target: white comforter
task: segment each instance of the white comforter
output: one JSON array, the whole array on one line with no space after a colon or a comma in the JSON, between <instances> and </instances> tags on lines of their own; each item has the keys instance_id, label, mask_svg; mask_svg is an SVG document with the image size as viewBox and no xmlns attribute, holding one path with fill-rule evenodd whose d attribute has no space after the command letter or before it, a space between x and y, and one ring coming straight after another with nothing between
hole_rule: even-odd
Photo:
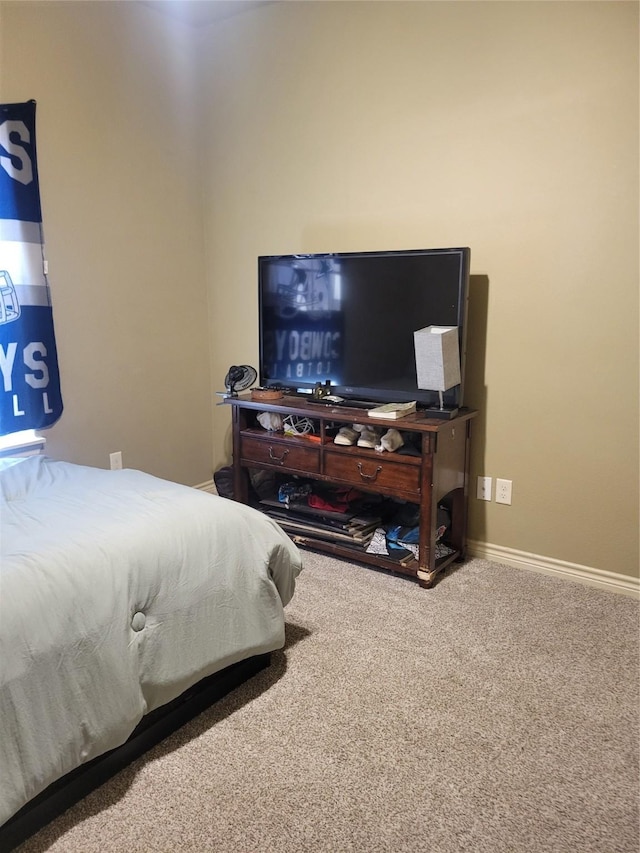
<instances>
[{"instance_id":1,"label":"white comforter","mask_svg":"<svg viewBox=\"0 0 640 853\"><path fill-rule=\"evenodd\" d=\"M290 600L301 565L299 552L280 528L264 515L241 504L131 470L109 471L33 457L21 460L6 460L0 469L1 559L0 590L0 825L50 783L86 761L125 742L144 714L171 700L200 679L239 660L284 646L284 606Z\"/></svg>"}]
</instances>

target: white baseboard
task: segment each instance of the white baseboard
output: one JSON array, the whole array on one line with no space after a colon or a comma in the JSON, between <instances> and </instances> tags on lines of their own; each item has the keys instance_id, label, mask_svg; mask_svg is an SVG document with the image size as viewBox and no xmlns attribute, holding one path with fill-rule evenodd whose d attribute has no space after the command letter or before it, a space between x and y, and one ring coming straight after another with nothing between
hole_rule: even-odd
<instances>
[{"instance_id":1,"label":"white baseboard","mask_svg":"<svg viewBox=\"0 0 640 853\"><path fill-rule=\"evenodd\" d=\"M193 487L206 492L215 495L219 494L218 493L213 480L210 480Z\"/></svg>"},{"instance_id":2,"label":"white baseboard","mask_svg":"<svg viewBox=\"0 0 640 853\"><path fill-rule=\"evenodd\" d=\"M633 578L628 576L518 550L475 540L467 540L467 552L469 556L477 557L523 569L557 576L627 595L640 598L640 578Z\"/></svg>"}]
</instances>

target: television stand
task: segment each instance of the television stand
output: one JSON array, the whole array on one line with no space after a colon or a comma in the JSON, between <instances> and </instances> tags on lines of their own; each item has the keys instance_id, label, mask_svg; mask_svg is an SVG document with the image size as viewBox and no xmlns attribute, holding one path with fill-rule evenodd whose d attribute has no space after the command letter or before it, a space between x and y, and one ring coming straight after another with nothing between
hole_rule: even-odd
<instances>
[{"instance_id":1,"label":"television stand","mask_svg":"<svg viewBox=\"0 0 640 853\"><path fill-rule=\"evenodd\" d=\"M413 577L424 587L431 587L437 574L453 562L464 559L466 545L470 428L475 411L463 408L452 420L431 419L418 412L394 420L375 418L350 405L321 406L297 397L285 397L272 402L251 400L250 394L224 400L232 409L234 499L250 504L249 469L259 469L344 487L416 504L419 509L419 532L418 555L400 562L387 555L371 553L347 543L340 537L311 529L289 534L296 544L349 560L372 565ZM333 436L340 426L363 422L385 431L392 427L411 437L420 449L416 455L382 452L360 447L334 444ZM313 437L266 431L257 421L257 415L264 411L312 420L314 427ZM451 523L447 539L448 554L438 557L437 541L438 507L445 499L450 507Z\"/></svg>"}]
</instances>

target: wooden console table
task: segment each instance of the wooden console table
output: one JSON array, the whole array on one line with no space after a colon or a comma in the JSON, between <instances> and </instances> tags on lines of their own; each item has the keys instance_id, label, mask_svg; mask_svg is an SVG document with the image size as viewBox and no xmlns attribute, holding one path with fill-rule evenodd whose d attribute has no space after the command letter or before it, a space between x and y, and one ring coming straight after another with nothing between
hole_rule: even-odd
<instances>
[{"instance_id":1,"label":"wooden console table","mask_svg":"<svg viewBox=\"0 0 640 853\"><path fill-rule=\"evenodd\" d=\"M360 408L324 405L293 396L267 402L252 400L249 394L225 399L232 407L234 482L234 498L240 502L249 503L249 468L267 469L342 486L351 486L363 491L400 499L419 505L419 558L402 564L384 555L369 553L311 535L290 535L297 544L354 561L370 564L414 577L425 587L431 586L437 573L454 561L463 560L466 544L470 427L475 411L464 409L452 420L429 419L420 412L395 420L373 418ZM418 433L420 437L421 455L411 456L334 444L333 436L336 426L361 422L385 430L393 427L402 432ZM307 437L267 431L255 420L261 411L309 418L314 422L316 439L312 443ZM451 508L451 525L447 543L453 552L440 559L436 559L437 506L446 496Z\"/></svg>"}]
</instances>

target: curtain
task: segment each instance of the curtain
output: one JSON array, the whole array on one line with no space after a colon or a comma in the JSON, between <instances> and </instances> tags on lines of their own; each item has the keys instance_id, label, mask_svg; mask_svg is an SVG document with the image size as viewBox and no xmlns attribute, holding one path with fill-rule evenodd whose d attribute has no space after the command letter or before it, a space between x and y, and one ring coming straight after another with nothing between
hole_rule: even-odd
<instances>
[{"instance_id":1,"label":"curtain","mask_svg":"<svg viewBox=\"0 0 640 853\"><path fill-rule=\"evenodd\" d=\"M0 363L2 389L0 408L0 435L30 429L41 429L51 426L62 414L62 402L50 294L44 250L42 220L36 154L35 121L36 104L34 100L25 103L0 104Z\"/></svg>"}]
</instances>

